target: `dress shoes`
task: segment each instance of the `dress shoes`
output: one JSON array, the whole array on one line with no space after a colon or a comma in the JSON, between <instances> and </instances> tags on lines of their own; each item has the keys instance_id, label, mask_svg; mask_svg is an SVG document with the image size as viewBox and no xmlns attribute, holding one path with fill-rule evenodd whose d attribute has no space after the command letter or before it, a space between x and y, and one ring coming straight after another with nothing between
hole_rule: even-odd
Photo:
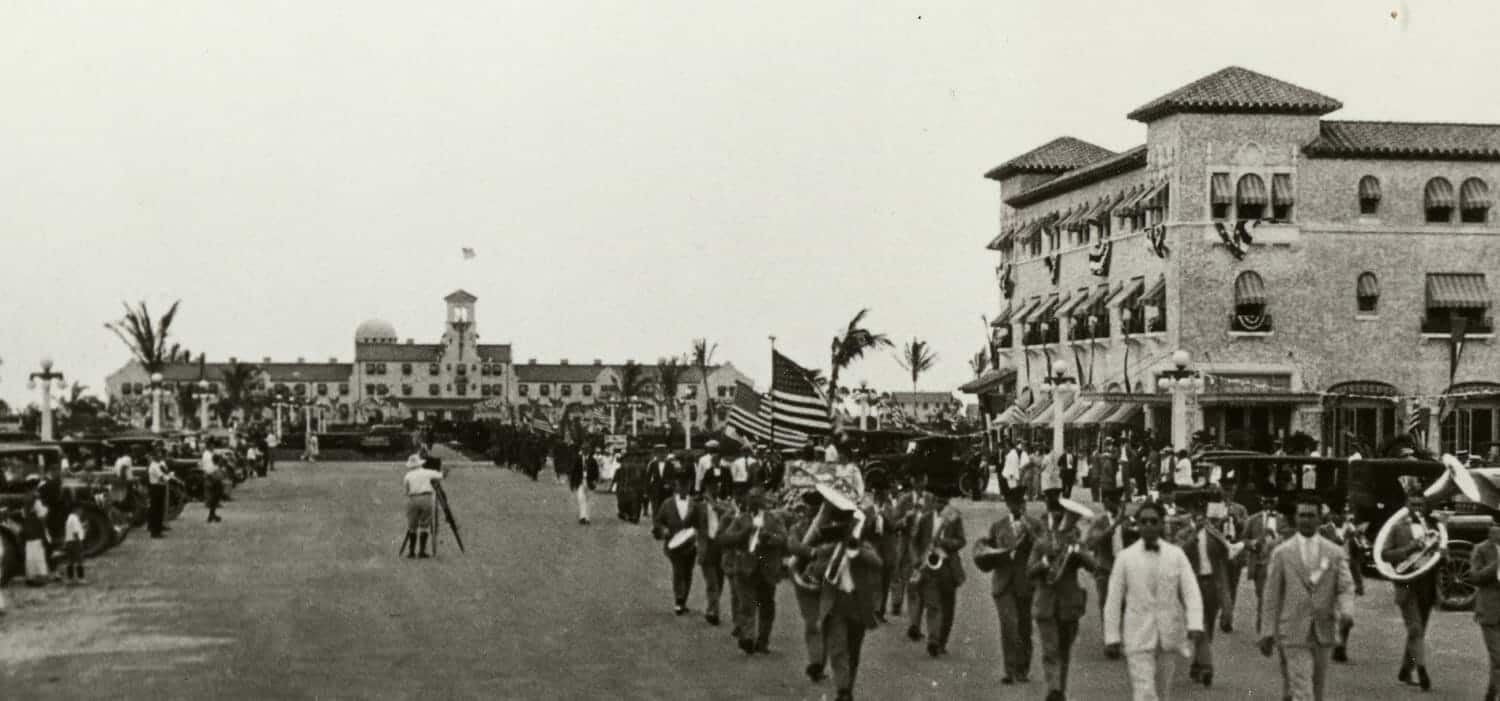
<instances>
[{"instance_id":1,"label":"dress shoes","mask_svg":"<svg viewBox=\"0 0 1500 701\"><path fill-rule=\"evenodd\" d=\"M755 644L753 640L743 638L738 641L738 646L746 655L753 655L755 652Z\"/></svg>"},{"instance_id":2,"label":"dress shoes","mask_svg":"<svg viewBox=\"0 0 1500 701\"><path fill-rule=\"evenodd\" d=\"M907 638L912 641L920 641L924 637L921 631L915 626L910 626L907 630Z\"/></svg>"},{"instance_id":3,"label":"dress shoes","mask_svg":"<svg viewBox=\"0 0 1500 701\"><path fill-rule=\"evenodd\" d=\"M809 680L816 683L825 679L824 665L820 664L809 664L805 669L805 673Z\"/></svg>"},{"instance_id":4,"label":"dress shoes","mask_svg":"<svg viewBox=\"0 0 1500 701\"><path fill-rule=\"evenodd\" d=\"M1331 654L1331 659L1335 662L1344 663L1348 663L1347 649L1343 646L1336 646Z\"/></svg>"},{"instance_id":5,"label":"dress shoes","mask_svg":"<svg viewBox=\"0 0 1500 701\"><path fill-rule=\"evenodd\" d=\"M936 658L940 654L941 650L940 646L935 643L929 642L926 647L926 650L930 657Z\"/></svg>"},{"instance_id":6,"label":"dress shoes","mask_svg":"<svg viewBox=\"0 0 1500 701\"><path fill-rule=\"evenodd\" d=\"M1424 691L1430 690L1431 686L1431 680L1425 667L1420 665L1416 667L1416 674L1418 682L1418 686Z\"/></svg>"}]
</instances>

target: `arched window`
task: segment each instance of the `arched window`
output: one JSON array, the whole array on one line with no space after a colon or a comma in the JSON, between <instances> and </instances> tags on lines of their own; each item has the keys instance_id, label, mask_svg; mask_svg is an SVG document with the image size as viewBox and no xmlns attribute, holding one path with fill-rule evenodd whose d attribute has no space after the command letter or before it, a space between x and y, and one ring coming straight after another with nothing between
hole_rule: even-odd
<instances>
[{"instance_id":1,"label":"arched window","mask_svg":"<svg viewBox=\"0 0 1500 701\"><path fill-rule=\"evenodd\" d=\"M1258 175L1252 173L1241 176L1236 187L1236 215L1238 219L1262 219L1268 200L1267 189L1264 180Z\"/></svg>"},{"instance_id":2,"label":"arched window","mask_svg":"<svg viewBox=\"0 0 1500 701\"><path fill-rule=\"evenodd\" d=\"M1488 211L1491 205L1491 200L1488 186L1484 181L1478 178L1470 178L1463 181L1460 188L1459 198L1460 210L1460 221L1466 223L1483 223L1487 221Z\"/></svg>"},{"instance_id":3,"label":"arched window","mask_svg":"<svg viewBox=\"0 0 1500 701\"><path fill-rule=\"evenodd\" d=\"M1264 282L1260 275L1253 271L1244 271L1236 279L1234 285L1234 313L1231 322L1231 331L1253 333L1269 332L1271 328L1271 315L1267 312L1268 302Z\"/></svg>"},{"instance_id":4,"label":"arched window","mask_svg":"<svg viewBox=\"0 0 1500 701\"><path fill-rule=\"evenodd\" d=\"M1366 175L1361 178L1358 184L1358 190L1359 210L1361 215L1372 215L1377 214L1382 195L1379 179L1372 175Z\"/></svg>"},{"instance_id":5,"label":"arched window","mask_svg":"<svg viewBox=\"0 0 1500 701\"><path fill-rule=\"evenodd\" d=\"M1447 223L1451 221L1451 216L1456 203L1456 199L1453 187L1447 179L1440 177L1435 177L1428 181L1424 190L1424 205L1427 223Z\"/></svg>"},{"instance_id":6,"label":"arched window","mask_svg":"<svg viewBox=\"0 0 1500 701\"><path fill-rule=\"evenodd\" d=\"M1380 293L1377 275L1369 271L1361 273L1357 278L1356 285L1356 297L1358 311L1362 313L1375 313L1378 309L1378 304Z\"/></svg>"},{"instance_id":7,"label":"arched window","mask_svg":"<svg viewBox=\"0 0 1500 701\"><path fill-rule=\"evenodd\" d=\"M1394 435L1403 430L1397 426L1396 403L1397 389L1388 383L1369 380L1340 382L1327 388L1324 401L1323 426L1323 444L1328 452L1328 457L1346 457L1358 451L1364 458L1379 457L1377 451Z\"/></svg>"}]
</instances>

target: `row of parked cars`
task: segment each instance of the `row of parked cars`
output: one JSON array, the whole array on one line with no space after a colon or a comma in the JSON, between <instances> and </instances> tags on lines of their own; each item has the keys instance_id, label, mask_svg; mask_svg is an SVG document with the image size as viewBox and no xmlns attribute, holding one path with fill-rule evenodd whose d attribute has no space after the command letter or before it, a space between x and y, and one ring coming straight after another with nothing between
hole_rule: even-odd
<instances>
[{"instance_id":1,"label":"row of parked cars","mask_svg":"<svg viewBox=\"0 0 1500 701\"><path fill-rule=\"evenodd\" d=\"M220 436L179 433L162 435L141 431L98 437L40 441L12 435L0 440L0 524L19 524L48 475L60 474L57 485L42 490L47 498L57 500L53 513L63 514L80 505L85 532L83 555L92 559L124 541L132 529L146 525L148 503L147 472L150 456L158 447L168 450L168 468L177 479L169 485L166 516L176 520L188 502L203 499L207 487L198 450L188 446L221 443L214 450L216 460L226 474L226 491L245 480L255 468L227 446L227 433ZM0 585L22 572L21 542L16 529L0 526ZM130 457L130 467L121 476L115 465L123 455ZM49 524L51 530L60 531L60 524Z\"/></svg>"}]
</instances>

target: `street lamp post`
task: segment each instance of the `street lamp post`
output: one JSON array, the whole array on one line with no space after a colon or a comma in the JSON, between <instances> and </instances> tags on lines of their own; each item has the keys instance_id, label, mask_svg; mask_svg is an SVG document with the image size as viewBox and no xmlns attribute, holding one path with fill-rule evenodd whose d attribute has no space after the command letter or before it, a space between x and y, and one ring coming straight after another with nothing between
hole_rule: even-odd
<instances>
[{"instance_id":1,"label":"street lamp post","mask_svg":"<svg viewBox=\"0 0 1500 701\"><path fill-rule=\"evenodd\" d=\"M204 379L198 382L194 393L194 397L199 403L199 416L200 430L206 431L209 427L209 401L217 395L213 386L208 380Z\"/></svg>"},{"instance_id":2,"label":"street lamp post","mask_svg":"<svg viewBox=\"0 0 1500 701\"><path fill-rule=\"evenodd\" d=\"M53 372L53 361L49 358L43 358L41 362L41 372L31 372L28 387L35 390L39 379L41 392L41 439L45 441L53 440L53 418L51 393L54 382L58 383L59 392L65 376L60 372Z\"/></svg>"},{"instance_id":3,"label":"street lamp post","mask_svg":"<svg viewBox=\"0 0 1500 701\"><path fill-rule=\"evenodd\" d=\"M162 420L161 395L163 391L163 376L159 371L150 375L150 390L152 397L152 432L161 433L163 429Z\"/></svg>"},{"instance_id":4,"label":"street lamp post","mask_svg":"<svg viewBox=\"0 0 1500 701\"><path fill-rule=\"evenodd\" d=\"M1068 364L1060 359L1054 362L1051 375L1044 378L1040 391L1044 396L1053 395L1052 409L1053 413L1052 425L1053 429L1052 456L1054 460L1064 452L1065 428L1063 418L1069 402L1078 389L1078 381L1074 378L1067 376Z\"/></svg>"},{"instance_id":5,"label":"street lamp post","mask_svg":"<svg viewBox=\"0 0 1500 701\"><path fill-rule=\"evenodd\" d=\"M1172 445L1174 451L1187 450L1189 440L1188 431L1187 401L1189 396L1200 394L1204 391L1204 381L1201 373L1191 368L1191 357L1187 351L1179 349L1172 354L1174 369L1165 370L1160 373L1157 382L1158 388L1164 391L1170 391L1172 395L1171 416Z\"/></svg>"}]
</instances>

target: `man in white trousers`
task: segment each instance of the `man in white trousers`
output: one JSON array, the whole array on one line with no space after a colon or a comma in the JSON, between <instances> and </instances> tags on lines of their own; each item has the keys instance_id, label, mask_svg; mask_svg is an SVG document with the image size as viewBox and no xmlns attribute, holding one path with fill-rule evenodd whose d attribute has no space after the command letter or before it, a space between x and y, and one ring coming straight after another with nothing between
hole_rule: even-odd
<instances>
[{"instance_id":1,"label":"man in white trousers","mask_svg":"<svg viewBox=\"0 0 1500 701\"><path fill-rule=\"evenodd\" d=\"M1204 629L1202 601L1196 577L1185 553L1177 546L1161 540L1165 513L1160 505L1148 502L1136 510L1135 519L1140 539L1118 554L1111 572L1104 612L1104 633L1107 657L1118 659L1123 653L1127 661L1133 701L1167 701L1179 657L1187 658Z\"/></svg>"}]
</instances>

